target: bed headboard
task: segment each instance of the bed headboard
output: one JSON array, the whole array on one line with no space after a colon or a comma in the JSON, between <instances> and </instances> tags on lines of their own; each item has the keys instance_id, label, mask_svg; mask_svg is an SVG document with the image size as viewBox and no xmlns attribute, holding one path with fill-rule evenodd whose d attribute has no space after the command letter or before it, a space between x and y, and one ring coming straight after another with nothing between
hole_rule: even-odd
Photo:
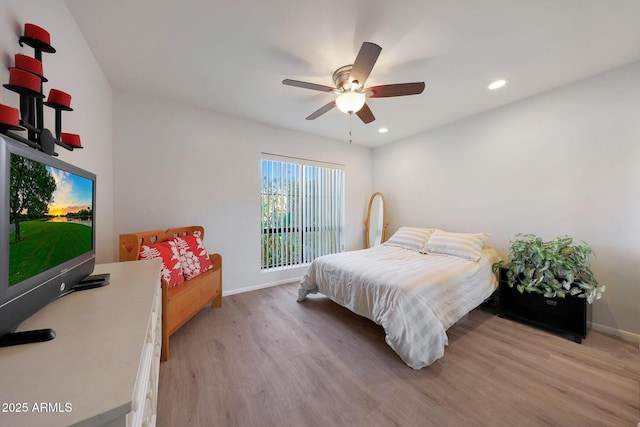
<instances>
[{"instance_id":1,"label":"bed headboard","mask_svg":"<svg viewBox=\"0 0 640 427\"><path fill-rule=\"evenodd\" d=\"M184 227L171 228L165 231L161 230L155 230L140 232L119 235L119 261L133 261L137 260L141 245L150 244L163 242L172 239L177 236L183 236L193 234L196 232L200 232L200 238L204 239L204 228L201 226L188 226Z\"/></svg>"}]
</instances>

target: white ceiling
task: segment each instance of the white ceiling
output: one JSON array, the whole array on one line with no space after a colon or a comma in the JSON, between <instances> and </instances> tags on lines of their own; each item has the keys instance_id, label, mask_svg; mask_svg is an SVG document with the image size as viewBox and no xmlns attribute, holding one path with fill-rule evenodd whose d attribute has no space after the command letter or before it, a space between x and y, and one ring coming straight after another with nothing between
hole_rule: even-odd
<instances>
[{"instance_id":1,"label":"white ceiling","mask_svg":"<svg viewBox=\"0 0 640 427\"><path fill-rule=\"evenodd\" d=\"M377 119L366 126L354 115L352 123L353 143L376 147L615 68L640 60L640 0L625 0L262 0L65 0L113 88L148 95L348 142L349 116L335 109L311 122L304 117L333 99L335 95L282 85L282 80L288 78L332 86L332 72L339 67L352 63L363 41L376 42L383 50L365 86L394 83L425 81L427 86L422 95L372 99L367 102ZM491 92L485 87L498 76L509 80L507 87ZM385 135L376 132L382 125L390 130Z\"/></svg>"}]
</instances>

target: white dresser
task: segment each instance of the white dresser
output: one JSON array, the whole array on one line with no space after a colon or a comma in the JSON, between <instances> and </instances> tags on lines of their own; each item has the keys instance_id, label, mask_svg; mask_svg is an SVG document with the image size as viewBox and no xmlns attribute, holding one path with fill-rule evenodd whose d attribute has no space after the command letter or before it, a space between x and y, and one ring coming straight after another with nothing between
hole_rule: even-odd
<instances>
[{"instance_id":1,"label":"white dresser","mask_svg":"<svg viewBox=\"0 0 640 427\"><path fill-rule=\"evenodd\" d=\"M156 421L157 397L161 341L161 292L159 274L161 264L159 260L96 265L95 273L111 273L110 285L73 293L51 303L21 324L18 330L53 328L57 338L47 342L0 348L0 426L154 426Z\"/></svg>"}]
</instances>

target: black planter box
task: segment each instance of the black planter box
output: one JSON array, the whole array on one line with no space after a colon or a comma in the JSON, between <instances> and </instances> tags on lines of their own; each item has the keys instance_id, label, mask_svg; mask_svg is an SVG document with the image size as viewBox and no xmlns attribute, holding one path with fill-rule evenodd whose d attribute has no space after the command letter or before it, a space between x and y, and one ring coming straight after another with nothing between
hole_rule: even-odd
<instances>
[{"instance_id":1,"label":"black planter box","mask_svg":"<svg viewBox=\"0 0 640 427\"><path fill-rule=\"evenodd\" d=\"M591 304L587 304L586 299L568 295L564 298L547 298L540 294L526 292L522 294L515 287L511 288L507 283L506 268L501 268L499 284L499 306L498 311L500 316L519 321L554 332L580 343L586 336L591 324Z\"/></svg>"}]
</instances>

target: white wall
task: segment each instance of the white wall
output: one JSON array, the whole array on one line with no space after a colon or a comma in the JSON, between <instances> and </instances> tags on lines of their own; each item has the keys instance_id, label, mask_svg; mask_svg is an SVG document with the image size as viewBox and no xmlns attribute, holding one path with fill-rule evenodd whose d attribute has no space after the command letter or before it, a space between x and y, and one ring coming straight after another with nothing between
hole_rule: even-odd
<instances>
[{"instance_id":1,"label":"white wall","mask_svg":"<svg viewBox=\"0 0 640 427\"><path fill-rule=\"evenodd\" d=\"M593 271L600 282L608 287L603 298L593 305L593 322L602 330L640 339L640 119L640 62L463 121L374 150L374 188L385 193L389 210L390 232L402 225L432 226L451 231L486 231L492 233L491 243L506 259L509 240L517 233L535 233L547 239L568 235L591 244L597 256L592 259Z\"/></svg>"},{"instance_id":2,"label":"white wall","mask_svg":"<svg viewBox=\"0 0 640 427\"><path fill-rule=\"evenodd\" d=\"M346 164L346 231L345 245L347 250L363 247L363 222L371 189L372 151L367 148L307 135L221 114L116 91L114 99L114 159L116 170L114 181L116 234L189 225L205 226L205 245L210 252L219 252L223 258L223 291L225 295L235 292L288 281L301 276L306 269L297 269L266 273L260 273L260 161L262 152Z\"/></svg>"},{"instance_id":3,"label":"white wall","mask_svg":"<svg viewBox=\"0 0 640 427\"><path fill-rule=\"evenodd\" d=\"M62 131L80 135L84 149L69 151L57 146L60 159L97 174L96 230L97 238L97 263L114 261L113 215L112 118L112 90L63 0L1 0L0 5L0 81L4 84L9 82L9 67L15 66L14 57L16 53L34 56L34 49L28 46L19 47L18 38L23 35L25 23L31 23L46 29L51 34L51 44L56 50L55 54L44 53L42 58L44 74L48 81L44 85L44 93L46 97L52 87L71 95L72 112L62 112ZM0 86L0 103L18 108L20 96ZM45 106L45 127L55 133L55 111ZM21 136L27 135L22 131Z\"/></svg>"}]
</instances>

